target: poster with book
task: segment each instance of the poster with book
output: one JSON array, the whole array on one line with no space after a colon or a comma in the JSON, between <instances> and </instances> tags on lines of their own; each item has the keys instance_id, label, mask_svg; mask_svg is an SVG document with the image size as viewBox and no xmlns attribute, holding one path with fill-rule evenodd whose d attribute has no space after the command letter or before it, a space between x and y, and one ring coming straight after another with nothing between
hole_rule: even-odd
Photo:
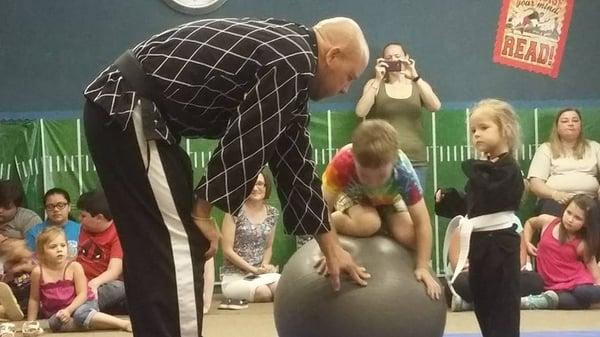
<instances>
[{"instance_id":1,"label":"poster with book","mask_svg":"<svg viewBox=\"0 0 600 337\"><path fill-rule=\"evenodd\" d=\"M520 69L545 75L555 78L558 76L563 56L574 5L574 0L503 0L502 8L500 13L493 55L493 62Z\"/></svg>"}]
</instances>

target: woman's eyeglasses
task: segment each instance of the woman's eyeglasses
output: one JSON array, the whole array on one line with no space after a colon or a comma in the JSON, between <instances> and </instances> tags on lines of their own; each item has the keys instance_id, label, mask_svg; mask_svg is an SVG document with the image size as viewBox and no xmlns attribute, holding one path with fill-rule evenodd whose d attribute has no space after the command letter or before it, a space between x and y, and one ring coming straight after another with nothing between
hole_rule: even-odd
<instances>
[{"instance_id":1,"label":"woman's eyeglasses","mask_svg":"<svg viewBox=\"0 0 600 337\"><path fill-rule=\"evenodd\" d=\"M59 210L61 210L65 208L68 204L67 202L57 202L59 203L51 204L46 204L45 207L46 210L51 211L55 209L56 208Z\"/></svg>"}]
</instances>

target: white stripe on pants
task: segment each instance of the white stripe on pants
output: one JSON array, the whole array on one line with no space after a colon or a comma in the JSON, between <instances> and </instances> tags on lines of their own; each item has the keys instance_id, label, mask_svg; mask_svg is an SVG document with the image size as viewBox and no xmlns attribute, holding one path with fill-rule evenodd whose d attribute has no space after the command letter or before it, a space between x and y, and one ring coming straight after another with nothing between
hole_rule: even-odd
<instances>
[{"instance_id":1,"label":"white stripe on pants","mask_svg":"<svg viewBox=\"0 0 600 337\"><path fill-rule=\"evenodd\" d=\"M199 335L195 299L193 274L191 270L192 261L188 237L178 214L166 176L155 141L146 142L143 133L140 104L137 104L133 112L133 119L140 152L144 161L144 166L149 168L147 176L155 196L160 211L169 233L174 261L177 287L180 327L182 337L195 337ZM150 155L150 159L148 167L148 155Z\"/></svg>"}]
</instances>

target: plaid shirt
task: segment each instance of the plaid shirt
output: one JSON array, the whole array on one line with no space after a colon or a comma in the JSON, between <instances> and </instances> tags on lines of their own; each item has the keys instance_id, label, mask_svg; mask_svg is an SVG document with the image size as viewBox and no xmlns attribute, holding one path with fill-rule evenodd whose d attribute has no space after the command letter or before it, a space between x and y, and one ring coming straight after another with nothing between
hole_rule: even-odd
<instances>
[{"instance_id":1,"label":"plaid shirt","mask_svg":"<svg viewBox=\"0 0 600 337\"><path fill-rule=\"evenodd\" d=\"M308 84L316 72L317 53L316 38L312 30L297 24L273 19L257 20L247 19L211 19L196 21L168 30L140 43L133 49L133 53L162 95L161 103L153 106L158 118L154 121L156 138L172 143L177 142L180 136L221 139L207 166L205 174L196 189L196 194L224 211L235 215L252 189L259 172L267 162L276 179L279 198L283 206L284 223L287 231L294 234L315 234L330 230L319 178L315 175L315 165L311 158L312 148L309 137ZM91 101L100 106L124 129L130 124L133 109L138 99L136 93L115 66L111 65L85 89L84 95Z\"/></svg>"}]
</instances>

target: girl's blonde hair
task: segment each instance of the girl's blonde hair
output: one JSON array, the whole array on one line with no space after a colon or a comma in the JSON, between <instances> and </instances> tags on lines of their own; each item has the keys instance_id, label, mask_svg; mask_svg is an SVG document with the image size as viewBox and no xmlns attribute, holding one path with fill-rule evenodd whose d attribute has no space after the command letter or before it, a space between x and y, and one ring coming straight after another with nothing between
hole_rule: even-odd
<instances>
[{"instance_id":1,"label":"girl's blonde hair","mask_svg":"<svg viewBox=\"0 0 600 337\"><path fill-rule=\"evenodd\" d=\"M369 119L360 123L353 133L352 138L352 152L359 165L369 168L378 168L389 163L397 161L399 146L397 132L393 126L384 120L378 119Z\"/></svg>"},{"instance_id":2,"label":"girl's blonde hair","mask_svg":"<svg viewBox=\"0 0 600 337\"><path fill-rule=\"evenodd\" d=\"M46 262L45 250L45 246L53 240L58 236L61 235L66 239L66 235L64 231L61 227L55 226L49 226L43 230L38 236L36 240L36 249L35 249L37 257L42 263Z\"/></svg>"},{"instance_id":3,"label":"girl's blonde hair","mask_svg":"<svg viewBox=\"0 0 600 337\"><path fill-rule=\"evenodd\" d=\"M479 112L488 115L500 130L501 134L506 141L509 149L509 151L514 157L521 144L521 133L518 115L516 113L511 105L504 101L497 99L484 99L475 104L470 111L469 118L474 114Z\"/></svg>"},{"instance_id":4,"label":"girl's blonde hair","mask_svg":"<svg viewBox=\"0 0 600 337\"><path fill-rule=\"evenodd\" d=\"M562 155L567 155L566 149L563 146L560 137L558 133L558 124L561 117L563 113L570 111L577 113L580 121L581 127L580 132L577 138L575 146L573 150L573 156L577 159L582 159L588 145L588 142L585 138L583 132L583 125L580 111L574 108L569 107L561 110L556 114L553 126L548 140L552 154L553 158L558 158Z\"/></svg>"}]
</instances>

